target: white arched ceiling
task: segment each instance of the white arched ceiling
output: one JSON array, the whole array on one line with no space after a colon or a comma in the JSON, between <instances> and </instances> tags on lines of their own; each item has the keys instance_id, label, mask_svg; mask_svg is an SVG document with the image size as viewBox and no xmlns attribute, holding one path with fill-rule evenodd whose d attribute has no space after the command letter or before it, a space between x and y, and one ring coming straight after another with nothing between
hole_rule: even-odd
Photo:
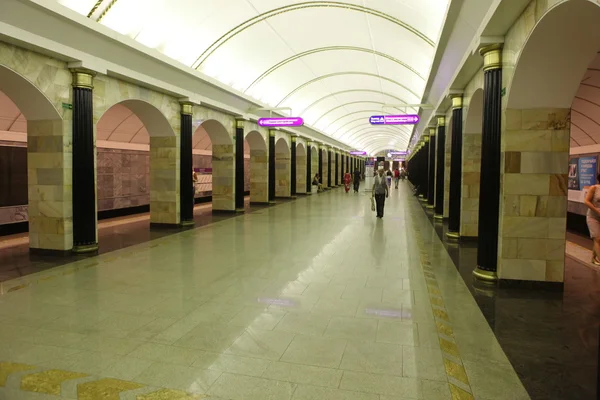
<instances>
[{"instance_id":1,"label":"white arched ceiling","mask_svg":"<svg viewBox=\"0 0 600 400\"><path fill-rule=\"evenodd\" d=\"M291 107L294 115L303 117L306 123L347 144L358 148L361 142L347 135L343 124L351 119L351 115L363 111L361 115L367 122L369 115L391 113L417 113L412 109L382 109L384 104L416 104L421 103L442 26L450 0L353 0L331 1L249 0L55 0L60 3L108 27L253 97L271 106ZM411 128L396 132L402 142L409 140Z\"/></svg>"}]
</instances>

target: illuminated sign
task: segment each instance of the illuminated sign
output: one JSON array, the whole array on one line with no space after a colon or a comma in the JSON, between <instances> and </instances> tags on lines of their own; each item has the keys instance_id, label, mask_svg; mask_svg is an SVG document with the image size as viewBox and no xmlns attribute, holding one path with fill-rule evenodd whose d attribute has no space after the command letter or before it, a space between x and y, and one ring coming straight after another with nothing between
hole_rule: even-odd
<instances>
[{"instance_id":1,"label":"illuminated sign","mask_svg":"<svg viewBox=\"0 0 600 400\"><path fill-rule=\"evenodd\" d=\"M405 151L393 151L389 153L390 155L395 156L404 156L408 153Z\"/></svg>"},{"instance_id":2,"label":"illuminated sign","mask_svg":"<svg viewBox=\"0 0 600 400\"><path fill-rule=\"evenodd\" d=\"M382 116L371 116L369 122L373 125L412 125L416 124L420 121L420 117L417 115L389 115L385 116L381 115Z\"/></svg>"},{"instance_id":3,"label":"illuminated sign","mask_svg":"<svg viewBox=\"0 0 600 400\"><path fill-rule=\"evenodd\" d=\"M298 117L290 117L286 118L260 118L258 121L258 125L262 127L290 127L303 126L304 122L302 118Z\"/></svg>"},{"instance_id":4,"label":"illuminated sign","mask_svg":"<svg viewBox=\"0 0 600 400\"><path fill-rule=\"evenodd\" d=\"M366 156L367 154L367 152L365 151L351 151L350 153L351 155L362 156Z\"/></svg>"}]
</instances>

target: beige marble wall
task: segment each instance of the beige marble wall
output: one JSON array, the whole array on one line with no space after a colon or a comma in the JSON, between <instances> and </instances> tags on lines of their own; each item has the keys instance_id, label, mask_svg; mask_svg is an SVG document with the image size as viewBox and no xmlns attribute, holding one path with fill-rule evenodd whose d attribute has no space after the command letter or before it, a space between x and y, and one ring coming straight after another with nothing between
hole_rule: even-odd
<instances>
[{"instance_id":1,"label":"beige marble wall","mask_svg":"<svg viewBox=\"0 0 600 400\"><path fill-rule=\"evenodd\" d=\"M289 149L287 152L281 151L276 153L275 167L276 179L275 193L276 197L291 197L291 155Z\"/></svg>"},{"instance_id":2,"label":"beige marble wall","mask_svg":"<svg viewBox=\"0 0 600 400\"><path fill-rule=\"evenodd\" d=\"M307 170L306 147L306 142L298 137L297 141L296 160L296 193L301 194L306 194L306 176Z\"/></svg>"},{"instance_id":3,"label":"beige marble wall","mask_svg":"<svg viewBox=\"0 0 600 400\"><path fill-rule=\"evenodd\" d=\"M123 104L136 114L144 124L150 136L150 221L154 224L180 224L180 105L178 100L171 96L103 75L95 77L94 100L94 120L95 126L109 108L116 104Z\"/></svg>"},{"instance_id":4,"label":"beige marble wall","mask_svg":"<svg viewBox=\"0 0 600 400\"><path fill-rule=\"evenodd\" d=\"M564 274L564 262L567 206L567 183L569 148L569 125L568 121L569 109L552 109L512 110L505 111L502 148L503 170L501 179L502 195L501 200L498 275L500 279L509 279L562 282Z\"/></svg>"},{"instance_id":5,"label":"beige marble wall","mask_svg":"<svg viewBox=\"0 0 600 400\"><path fill-rule=\"evenodd\" d=\"M268 151L265 149L255 150L251 149L250 170L250 196L251 202L262 203L268 203Z\"/></svg>"},{"instance_id":6,"label":"beige marble wall","mask_svg":"<svg viewBox=\"0 0 600 400\"><path fill-rule=\"evenodd\" d=\"M481 152L482 130L481 111L483 100L483 70L481 69L466 86L463 96L463 136L462 159L462 181L461 218L460 233L461 237L478 237L479 203L481 166ZM472 104L473 101L478 102L477 105Z\"/></svg>"},{"instance_id":7,"label":"beige marble wall","mask_svg":"<svg viewBox=\"0 0 600 400\"><path fill-rule=\"evenodd\" d=\"M319 150L317 146L313 145L312 144L311 155L311 183L312 185L312 180L317 173L319 172Z\"/></svg>"},{"instance_id":8,"label":"beige marble wall","mask_svg":"<svg viewBox=\"0 0 600 400\"><path fill-rule=\"evenodd\" d=\"M446 124L445 147L445 155L444 184L444 197L443 218L449 218L449 208L450 186L451 153L452 139L453 134L452 129L452 107L447 112L445 118Z\"/></svg>"},{"instance_id":9,"label":"beige marble wall","mask_svg":"<svg viewBox=\"0 0 600 400\"><path fill-rule=\"evenodd\" d=\"M232 144L213 144L212 159L212 177L213 181L212 198L212 208L216 211L235 211L235 146Z\"/></svg>"},{"instance_id":10,"label":"beige marble wall","mask_svg":"<svg viewBox=\"0 0 600 400\"><path fill-rule=\"evenodd\" d=\"M16 92L6 92L22 111L28 121L28 191L30 248L35 249L66 251L71 250L73 246L72 205L72 110L63 108L62 104L72 104L71 74L65 63L0 41L0 67L5 69L2 73L5 79L10 79ZM26 92L28 98L22 98Z\"/></svg>"}]
</instances>

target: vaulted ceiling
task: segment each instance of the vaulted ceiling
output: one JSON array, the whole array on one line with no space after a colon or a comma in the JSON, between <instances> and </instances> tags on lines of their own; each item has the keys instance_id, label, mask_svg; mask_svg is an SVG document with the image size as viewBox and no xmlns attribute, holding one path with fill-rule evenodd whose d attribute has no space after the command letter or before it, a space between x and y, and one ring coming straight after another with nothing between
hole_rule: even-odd
<instances>
[{"instance_id":1,"label":"vaulted ceiling","mask_svg":"<svg viewBox=\"0 0 600 400\"><path fill-rule=\"evenodd\" d=\"M352 0L342 1L229 0L56 0L61 4L146 46L156 49L175 60L214 78L273 107L291 107L293 115L303 117L306 123L355 148L373 153L386 149L406 149L413 127L372 127L367 118L375 114L417 113L418 109L390 105L421 103L443 23L450 0Z\"/></svg>"}]
</instances>

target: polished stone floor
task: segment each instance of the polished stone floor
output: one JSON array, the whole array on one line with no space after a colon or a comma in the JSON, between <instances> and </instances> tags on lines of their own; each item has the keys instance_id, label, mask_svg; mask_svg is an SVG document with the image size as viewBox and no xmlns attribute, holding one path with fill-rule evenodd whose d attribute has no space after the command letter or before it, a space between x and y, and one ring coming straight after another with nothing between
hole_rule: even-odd
<instances>
[{"instance_id":1,"label":"polished stone floor","mask_svg":"<svg viewBox=\"0 0 600 400\"><path fill-rule=\"evenodd\" d=\"M383 221L375 218L366 194L347 194L341 189L303 198L158 239L4 282L0 303L0 399L194 399L295 400L530 399L459 272L408 187L392 190Z\"/></svg>"},{"instance_id":2,"label":"polished stone floor","mask_svg":"<svg viewBox=\"0 0 600 400\"><path fill-rule=\"evenodd\" d=\"M0 237L0 282L6 281L77 261L89 257L86 255L76 255L62 256L30 254L27 233ZM176 227L162 228L150 228L149 213L128 216L108 219L99 221L98 229L99 247L98 253L102 254L111 252L135 245L147 242L189 229ZM236 213L212 213L211 203L203 203L195 206L194 213L195 226L200 227L234 217ZM248 196L245 202L245 211L249 213L261 210L269 205L261 205L251 204Z\"/></svg>"},{"instance_id":3,"label":"polished stone floor","mask_svg":"<svg viewBox=\"0 0 600 400\"><path fill-rule=\"evenodd\" d=\"M429 214L430 224L435 227L437 240L442 240L447 251L467 285L502 347L533 400L587 400L597 399L598 371L598 352L600 313L600 270L589 262L591 255L589 238L567 233L567 250L564 291L560 292L537 289L498 289L479 284L472 277L472 272L476 265L477 243L458 243L445 240L446 224L439 223Z\"/></svg>"}]
</instances>

